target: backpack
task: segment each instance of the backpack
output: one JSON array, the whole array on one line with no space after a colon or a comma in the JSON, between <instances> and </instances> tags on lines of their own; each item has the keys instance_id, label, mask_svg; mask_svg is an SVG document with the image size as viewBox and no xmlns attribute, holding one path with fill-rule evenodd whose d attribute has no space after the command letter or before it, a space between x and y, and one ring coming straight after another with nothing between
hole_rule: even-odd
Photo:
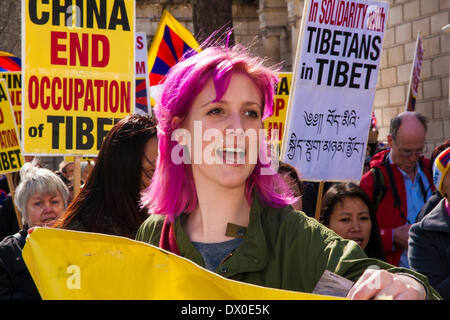
<instances>
[{"instance_id":1,"label":"backpack","mask_svg":"<svg viewBox=\"0 0 450 320\"><path fill-rule=\"evenodd\" d=\"M374 207L374 211L376 212L380 203L383 199L386 193L387 189L386 185L384 183L384 175L379 167L371 167L370 170L374 178L374 184L372 202ZM389 161L386 154L383 160L383 165L386 169L388 176L393 195L394 201L394 208L400 208L401 204L400 196L399 196L397 188L395 184L392 170L390 166ZM421 169L424 170L424 165L421 158L418 162ZM422 193L424 193L424 190L422 181L419 181L421 184ZM424 198L424 202L426 202L426 192L425 190Z\"/></svg>"},{"instance_id":2,"label":"backpack","mask_svg":"<svg viewBox=\"0 0 450 320\"><path fill-rule=\"evenodd\" d=\"M370 169L374 179L374 184L372 201L375 213L378 209L378 207L385 195L387 190L387 188L384 184L384 178L383 173L382 173L380 168L374 167Z\"/></svg>"}]
</instances>

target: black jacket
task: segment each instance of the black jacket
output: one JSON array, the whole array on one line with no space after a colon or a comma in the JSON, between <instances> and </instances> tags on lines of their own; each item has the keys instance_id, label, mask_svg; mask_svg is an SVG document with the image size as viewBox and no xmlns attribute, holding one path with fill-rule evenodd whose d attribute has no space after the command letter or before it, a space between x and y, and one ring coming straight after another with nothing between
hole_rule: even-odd
<instances>
[{"instance_id":1,"label":"black jacket","mask_svg":"<svg viewBox=\"0 0 450 320\"><path fill-rule=\"evenodd\" d=\"M20 230L17 219L11 195L8 196L3 202L0 206L0 242L6 237L14 234Z\"/></svg>"},{"instance_id":2,"label":"black jacket","mask_svg":"<svg viewBox=\"0 0 450 320\"><path fill-rule=\"evenodd\" d=\"M434 191L432 195L427 201L422 208L417 216L416 221L416 222L420 222L424 217L434 209L443 198L439 191Z\"/></svg>"},{"instance_id":3,"label":"black jacket","mask_svg":"<svg viewBox=\"0 0 450 320\"><path fill-rule=\"evenodd\" d=\"M14 235L4 238L0 243L0 299L5 300L30 300L41 299L40 295L22 257L22 250L25 244L25 240L27 235L27 228L25 227Z\"/></svg>"},{"instance_id":4,"label":"black jacket","mask_svg":"<svg viewBox=\"0 0 450 320\"><path fill-rule=\"evenodd\" d=\"M411 268L425 275L429 278L430 283L441 295L445 299L450 299L450 218L445 207L444 199L442 199L437 206L418 223L412 225L410 229L408 256Z\"/></svg>"}]
</instances>

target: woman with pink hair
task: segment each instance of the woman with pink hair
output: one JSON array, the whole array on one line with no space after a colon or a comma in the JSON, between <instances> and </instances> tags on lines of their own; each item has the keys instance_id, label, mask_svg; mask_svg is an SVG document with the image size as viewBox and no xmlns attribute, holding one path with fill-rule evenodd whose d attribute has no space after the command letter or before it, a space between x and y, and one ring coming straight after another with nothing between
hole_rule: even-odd
<instances>
[{"instance_id":1,"label":"woman with pink hair","mask_svg":"<svg viewBox=\"0 0 450 320\"><path fill-rule=\"evenodd\" d=\"M158 136L159 152L156 170L151 185L143 192L142 203L152 214L140 227L136 238L192 260L199 265L230 279L270 287L307 292L311 292L326 269L358 282L349 293L350 298L370 299L386 295L395 298L419 299L439 297L421 274L411 272L396 274L379 269L394 269L390 265L374 259L369 259L355 242L343 239L313 219L289 205L297 200L273 165L276 156L268 155L266 140L260 133L263 127L262 121L272 114L274 87L277 79L275 70L264 66L264 60L250 55L247 49L239 45L232 47L215 45L186 57L171 69L165 80L161 99L155 110L158 121ZM376 265L378 270L371 268L364 272L370 265Z\"/></svg>"}]
</instances>

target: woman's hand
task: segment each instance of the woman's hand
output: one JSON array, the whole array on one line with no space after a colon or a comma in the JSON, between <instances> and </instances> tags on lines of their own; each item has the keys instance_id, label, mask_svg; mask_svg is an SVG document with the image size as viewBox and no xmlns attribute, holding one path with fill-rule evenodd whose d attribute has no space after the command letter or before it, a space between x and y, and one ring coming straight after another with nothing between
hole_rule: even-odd
<instances>
[{"instance_id":1,"label":"woman's hand","mask_svg":"<svg viewBox=\"0 0 450 320\"><path fill-rule=\"evenodd\" d=\"M413 278L405 275L391 273L385 270L367 269L351 289L346 297L355 300L384 299L391 300L424 300L426 297L426 292L424 286L419 282Z\"/></svg>"}]
</instances>

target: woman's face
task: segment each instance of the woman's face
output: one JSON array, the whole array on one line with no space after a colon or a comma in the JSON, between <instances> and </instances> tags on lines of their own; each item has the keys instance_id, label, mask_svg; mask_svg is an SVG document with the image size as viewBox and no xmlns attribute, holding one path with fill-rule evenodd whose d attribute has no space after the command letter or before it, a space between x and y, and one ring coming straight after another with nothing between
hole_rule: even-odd
<instances>
[{"instance_id":1,"label":"woman's face","mask_svg":"<svg viewBox=\"0 0 450 320\"><path fill-rule=\"evenodd\" d=\"M37 226L42 227L52 227L57 220L63 215L64 209L64 202L62 197L59 193L55 194L41 194L37 193L28 198L27 203L26 203L27 221L26 221L29 227Z\"/></svg>"},{"instance_id":2,"label":"woman's face","mask_svg":"<svg viewBox=\"0 0 450 320\"><path fill-rule=\"evenodd\" d=\"M197 185L203 181L211 182L229 188L233 188L244 185L246 180L252 172L257 162L259 142L259 129L262 129L262 96L260 91L249 77L240 73L233 73L227 90L220 100L216 102L216 93L212 78L193 101L191 109L181 125L190 133L191 142L187 144L190 156L194 178Z\"/></svg>"},{"instance_id":3,"label":"woman's face","mask_svg":"<svg viewBox=\"0 0 450 320\"><path fill-rule=\"evenodd\" d=\"M372 225L368 207L360 198L354 197L347 197L341 202L337 202L331 214L328 227L333 230L343 238L353 240L359 244L364 249L365 249L369 241Z\"/></svg>"},{"instance_id":4,"label":"woman's face","mask_svg":"<svg viewBox=\"0 0 450 320\"><path fill-rule=\"evenodd\" d=\"M153 175L155 171L156 163L158 152L158 141L156 137L150 139L146 144L142 161L141 184L141 190L145 189L150 185Z\"/></svg>"}]
</instances>

